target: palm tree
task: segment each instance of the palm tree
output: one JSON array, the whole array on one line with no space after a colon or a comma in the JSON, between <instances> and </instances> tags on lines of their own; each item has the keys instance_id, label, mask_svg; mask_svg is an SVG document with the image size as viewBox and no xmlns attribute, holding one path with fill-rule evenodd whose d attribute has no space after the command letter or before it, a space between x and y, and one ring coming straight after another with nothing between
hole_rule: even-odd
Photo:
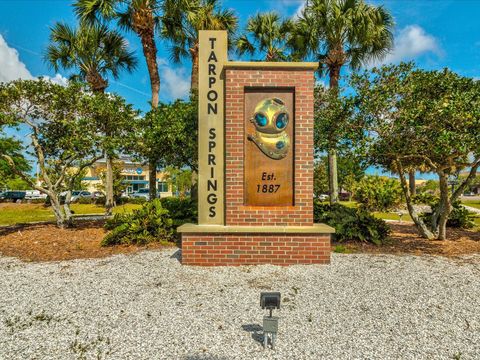
<instances>
[{"instance_id":1,"label":"palm tree","mask_svg":"<svg viewBox=\"0 0 480 360\"><path fill-rule=\"evenodd\" d=\"M156 33L160 23L160 0L77 0L74 6L77 17L84 23L92 24L112 20L116 20L119 26L126 31L133 31L140 39L150 78L151 92L151 108L157 108L159 100L160 80L157 58L157 48L155 38ZM149 190L151 199L156 198L157 192L156 175L158 159L148 159L149 165Z\"/></svg>"},{"instance_id":2,"label":"palm tree","mask_svg":"<svg viewBox=\"0 0 480 360\"><path fill-rule=\"evenodd\" d=\"M329 76L330 89L337 92L341 70L346 65L355 70L366 64L383 59L393 47L393 37L392 32L394 25L393 17L382 7L366 4L364 0L307 0L306 6L296 23L295 34L290 40L290 44L299 57L314 56L319 62L321 74L327 72ZM329 173L330 203L338 202L338 189L336 152L335 148L331 148L328 155L329 159Z\"/></svg>"},{"instance_id":3,"label":"palm tree","mask_svg":"<svg viewBox=\"0 0 480 360\"><path fill-rule=\"evenodd\" d=\"M261 13L249 18L246 28L246 33L239 37L236 43L238 53L241 55L245 53L254 54L256 50L265 53L265 61L284 61L288 59L288 55L286 54L287 40L294 24L291 20L282 20L276 12L269 12L267 13Z\"/></svg>"},{"instance_id":4,"label":"palm tree","mask_svg":"<svg viewBox=\"0 0 480 360\"><path fill-rule=\"evenodd\" d=\"M45 60L56 72L61 68L68 70L74 70L73 78L77 78L88 83L92 91L103 93L108 85L108 75L117 79L123 69L131 73L136 68L136 60L132 52L130 52L124 39L118 32L110 30L104 25L82 25L77 29L63 23L57 23L51 29L50 39L51 43L46 50ZM113 206L113 171L111 150L105 148L106 166L106 213L110 216ZM108 139L110 129L115 124L109 124L109 119L105 119L102 130Z\"/></svg>"},{"instance_id":5,"label":"palm tree","mask_svg":"<svg viewBox=\"0 0 480 360\"><path fill-rule=\"evenodd\" d=\"M198 89L198 79L199 39L198 35L200 30L227 30L230 36L235 33L238 19L231 10L219 9L218 0L164 0L163 9L163 17L162 36L171 42L171 57L173 61L178 63L184 58L190 58L192 63L191 78L191 89L194 94Z\"/></svg>"}]
</instances>

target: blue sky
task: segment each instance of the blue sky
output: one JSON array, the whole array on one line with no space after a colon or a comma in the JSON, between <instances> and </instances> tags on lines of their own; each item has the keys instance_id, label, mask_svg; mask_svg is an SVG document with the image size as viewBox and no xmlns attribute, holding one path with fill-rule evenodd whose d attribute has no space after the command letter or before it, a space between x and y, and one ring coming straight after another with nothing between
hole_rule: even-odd
<instances>
[{"instance_id":1,"label":"blue sky","mask_svg":"<svg viewBox=\"0 0 480 360\"><path fill-rule=\"evenodd\" d=\"M420 67L431 69L447 67L469 77L480 77L480 1L472 0L397 0L377 1L373 3L384 5L394 16L396 24L396 48L385 61L416 60ZM46 75L52 77L59 76L46 66L41 57L48 43L49 29L56 21L64 21L71 24L75 24L75 18L72 12L71 1L61 0L0 0L0 80L8 80L16 76L24 77ZM126 34L131 49L137 52L139 59L139 69L133 74L123 74L118 81L110 81L109 91L118 92L137 107L146 110L148 106L149 92L148 76L138 39L131 34ZM189 61L179 65L171 63L164 42L158 39L161 79L162 85L161 100L170 101L176 97L182 97L188 94L190 70ZM303 4L303 0L223 0L223 6L235 10L243 27L248 16L260 11L275 10L286 16L293 16ZM68 72L61 72L60 76L68 76Z\"/></svg>"},{"instance_id":2,"label":"blue sky","mask_svg":"<svg viewBox=\"0 0 480 360\"><path fill-rule=\"evenodd\" d=\"M395 48L384 62L393 62L415 60L420 67L428 69L436 69L447 67L465 76L480 78L480 0L371 0L370 2L386 7L393 15L396 23L395 34ZM62 0L0 0L0 81L8 81L17 78L31 78L41 76L48 76L61 81L70 75L67 71L56 74L42 61L42 55L48 43L49 29L56 21L64 21L73 25L76 21L71 8L72 1ZM132 74L123 74L118 81L110 80L109 91L119 93L141 110L147 110L150 90L148 79L148 75L138 39L133 34L126 34L130 48L138 54L139 64L137 71ZM170 62L166 45L162 40L158 39L161 86L160 100L170 101L178 97L184 97L188 94L190 81L190 63L174 64ZM234 9L240 20L240 26L244 26L249 16L258 12L276 10L286 17L295 15L304 4L304 0L222 0L223 7Z\"/></svg>"}]
</instances>

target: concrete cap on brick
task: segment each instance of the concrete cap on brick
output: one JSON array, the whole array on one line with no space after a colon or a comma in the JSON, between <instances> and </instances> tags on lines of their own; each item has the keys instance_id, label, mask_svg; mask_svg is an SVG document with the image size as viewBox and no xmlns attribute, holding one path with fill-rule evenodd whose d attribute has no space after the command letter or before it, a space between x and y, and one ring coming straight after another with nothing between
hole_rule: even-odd
<instances>
[{"instance_id":1,"label":"concrete cap on brick","mask_svg":"<svg viewBox=\"0 0 480 360\"><path fill-rule=\"evenodd\" d=\"M335 229L325 224L315 224L312 226L260 226L226 225L227 226L219 225L208 225L184 224L177 228L177 232L182 233L269 233L267 234L278 233L298 234L302 233L323 234L328 234L335 233Z\"/></svg>"}]
</instances>

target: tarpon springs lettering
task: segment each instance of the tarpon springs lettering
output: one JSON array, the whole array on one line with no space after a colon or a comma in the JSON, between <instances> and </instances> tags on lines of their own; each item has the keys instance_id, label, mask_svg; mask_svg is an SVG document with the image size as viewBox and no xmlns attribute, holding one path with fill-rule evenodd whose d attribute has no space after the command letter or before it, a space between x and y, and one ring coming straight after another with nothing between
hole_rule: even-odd
<instances>
[{"instance_id":1,"label":"tarpon springs lettering","mask_svg":"<svg viewBox=\"0 0 480 360\"><path fill-rule=\"evenodd\" d=\"M217 31L202 32L200 37L199 78L199 180L199 224L213 224L224 225L224 146L223 142L224 134L223 128L224 124L224 84L222 74L224 64L227 60L227 40L224 33Z\"/></svg>"},{"instance_id":2,"label":"tarpon springs lettering","mask_svg":"<svg viewBox=\"0 0 480 360\"><path fill-rule=\"evenodd\" d=\"M215 155L213 152L216 146L216 135L215 128L209 128L208 155L208 161L207 161L210 171L210 176L207 182L207 201L209 205L208 211L208 215L211 219L216 216L216 204L218 200L216 193L218 190L218 184L215 172ZM209 38L211 46L211 51L208 60L208 81L207 104L207 114L218 114L218 93L212 87L217 81L217 64L218 60L215 54L215 44L216 38Z\"/></svg>"}]
</instances>

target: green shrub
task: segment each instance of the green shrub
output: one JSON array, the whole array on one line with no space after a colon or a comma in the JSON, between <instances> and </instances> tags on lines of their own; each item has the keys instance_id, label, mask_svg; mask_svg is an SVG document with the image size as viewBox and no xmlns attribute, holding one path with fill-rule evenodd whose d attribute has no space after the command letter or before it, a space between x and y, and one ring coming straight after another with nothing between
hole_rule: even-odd
<instances>
[{"instance_id":1,"label":"green shrub","mask_svg":"<svg viewBox=\"0 0 480 360\"><path fill-rule=\"evenodd\" d=\"M123 198L125 202L124 203L138 204L141 205L145 204L147 202L146 198L140 197L136 198Z\"/></svg>"},{"instance_id":2,"label":"green shrub","mask_svg":"<svg viewBox=\"0 0 480 360\"><path fill-rule=\"evenodd\" d=\"M102 246L125 244L139 244L141 245L152 242L158 242L164 240L171 240L173 232L173 222L167 209L163 208L159 198L144 204L141 209L135 210L129 214L117 214L111 219L106 221L105 228L110 231L104 238L101 243Z\"/></svg>"},{"instance_id":3,"label":"green shrub","mask_svg":"<svg viewBox=\"0 0 480 360\"><path fill-rule=\"evenodd\" d=\"M390 229L384 220L378 219L363 209L357 208L351 208L338 204L331 205L314 202L314 218L315 222L323 222L335 228L336 232L334 235L334 239L339 242L348 241L357 241L373 243L380 246L390 233Z\"/></svg>"},{"instance_id":4,"label":"green shrub","mask_svg":"<svg viewBox=\"0 0 480 360\"><path fill-rule=\"evenodd\" d=\"M169 211L169 213L173 221L173 224L175 228L183 224L188 223L196 223L198 218L197 213L197 204L190 198L167 197L161 199L162 206Z\"/></svg>"},{"instance_id":5,"label":"green shrub","mask_svg":"<svg viewBox=\"0 0 480 360\"><path fill-rule=\"evenodd\" d=\"M452 210L447 221L447 227L469 229L475 226L474 220L475 215L463 207L460 202L457 201L452 204L453 209ZM427 213L421 215L428 227L431 223L432 213ZM439 201L437 197L434 202L430 204L433 213L438 205Z\"/></svg>"},{"instance_id":6,"label":"green shrub","mask_svg":"<svg viewBox=\"0 0 480 360\"><path fill-rule=\"evenodd\" d=\"M437 198L436 196L428 192L422 192L417 194L411 198L414 204L431 204L435 202Z\"/></svg>"},{"instance_id":7,"label":"green shrub","mask_svg":"<svg viewBox=\"0 0 480 360\"><path fill-rule=\"evenodd\" d=\"M355 200L360 203L361 207L368 211L387 211L399 205L402 201L402 189L398 180L385 177L373 176L366 176L359 181L355 189Z\"/></svg>"},{"instance_id":8,"label":"green shrub","mask_svg":"<svg viewBox=\"0 0 480 360\"><path fill-rule=\"evenodd\" d=\"M77 199L76 203L81 204L91 204L93 203L93 199L88 197L81 197Z\"/></svg>"}]
</instances>

